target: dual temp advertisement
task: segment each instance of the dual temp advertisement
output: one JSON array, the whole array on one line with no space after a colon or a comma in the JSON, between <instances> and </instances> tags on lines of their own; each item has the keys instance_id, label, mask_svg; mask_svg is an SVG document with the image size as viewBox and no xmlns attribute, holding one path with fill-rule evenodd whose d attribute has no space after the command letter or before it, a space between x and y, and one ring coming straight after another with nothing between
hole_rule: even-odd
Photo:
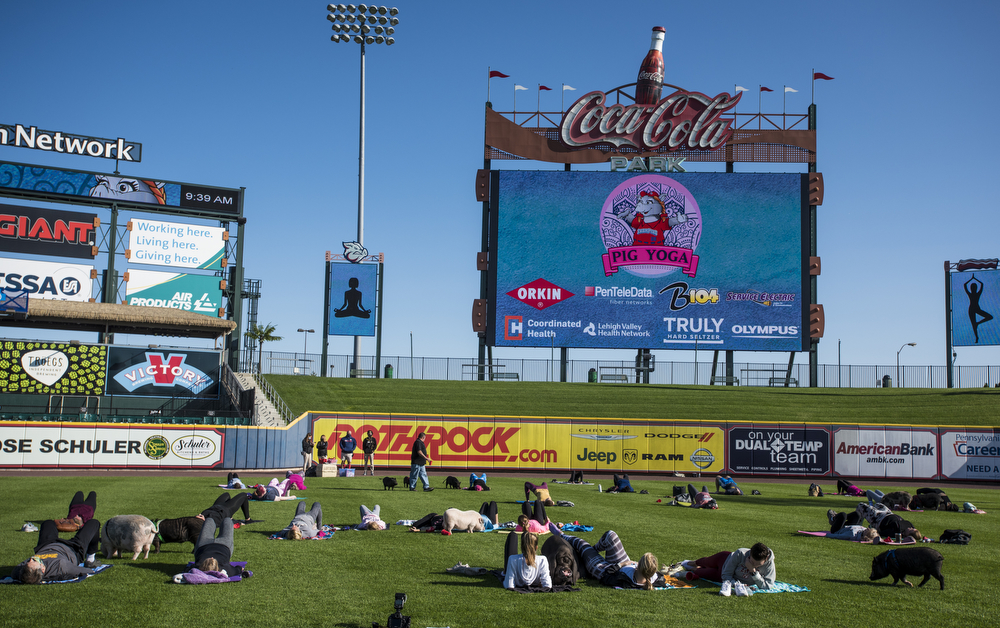
<instances>
[{"instance_id":1,"label":"dual temp advertisement","mask_svg":"<svg viewBox=\"0 0 1000 628\"><path fill-rule=\"evenodd\" d=\"M491 244L490 337L496 346L692 349L802 351L808 346L808 204L804 174L672 173L668 175L613 172L497 171L491 172Z\"/></svg>"}]
</instances>

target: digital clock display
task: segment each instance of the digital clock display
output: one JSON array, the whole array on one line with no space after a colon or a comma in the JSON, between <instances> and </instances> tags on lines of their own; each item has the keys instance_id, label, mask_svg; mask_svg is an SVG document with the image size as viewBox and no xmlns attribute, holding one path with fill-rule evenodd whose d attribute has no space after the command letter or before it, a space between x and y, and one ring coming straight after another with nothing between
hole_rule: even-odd
<instances>
[{"instance_id":1,"label":"digital clock display","mask_svg":"<svg viewBox=\"0 0 1000 628\"><path fill-rule=\"evenodd\" d=\"M238 215L240 204L240 190L214 188L184 184L181 183L180 206L186 208L210 210Z\"/></svg>"}]
</instances>

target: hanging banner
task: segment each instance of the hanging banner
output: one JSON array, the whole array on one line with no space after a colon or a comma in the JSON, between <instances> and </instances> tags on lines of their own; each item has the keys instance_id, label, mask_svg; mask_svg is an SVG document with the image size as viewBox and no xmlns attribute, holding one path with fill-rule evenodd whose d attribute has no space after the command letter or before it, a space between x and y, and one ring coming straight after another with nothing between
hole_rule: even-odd
<instances>
[{"instance_id":1,"label":"hanging banner","mask_svg":"<svg viewBox=\"0 0 1000 628\"><path fill-rule=\"evenodd\" d=\"M94 214L0 204L0 251L91 259L97 254L95 245L97 228L100 224L98 217Z\"/></svg>"},{"instance_id":2,"label":"hanging banner","mask_svg":"<svg viewBox=\"0 0 1000 628\"><path fill-rule=\"evenodd\" d=\"M976 270L975 271L951 273L952 342L953 346L988 346L1000 344L1000 319L994 318L1000 315L1000 270Z\"/></svg>"},{"instance_id":3,"label":"hanging banner","mask_svg":"<svg viewBox=\"0 0 1000 628\"><path fill-rule=\"evenodd\" d=\"M197 225L134 219L129 222L128 228L130 233L128 256L132 263L211 270L219 270L225 267L225 242L227 231L222 228Z\"/></svg>"},{"instance_id":4,"label":"hanging banner","mask_svg":"<svg viewBox=\"0 0 1000 628\"><path fill-rule=\"evenodd\" d=\"M85 265L4 258L0 258L0 289L7 291L26 291L31 298L86 302L92 298L92 277L94 273L94 267Z\"/></svg>"},{"instance_id":5,"label":"hanging banner","mask_svg":"<svg viewBox=\"0 0 1000 628\"><path fill-rule=\"evenodd\" d=\"M377 265L373 264L330 263L330 319L328 323L328 335L365 336L375 336L375 307L377 296Z\"/></svg>"},{"instance_id":6,"label":"hanging banner","mask_svg":"<svg viewBox=\"0 0 1000 628\"><path fill-rule=\"evenodd\" d=\"M222 292L224 280L216 276L171 273L130 269L127 274L126 291L126 304L147 307L163 307L222 317Z\"/></svg>"}]
</instances>

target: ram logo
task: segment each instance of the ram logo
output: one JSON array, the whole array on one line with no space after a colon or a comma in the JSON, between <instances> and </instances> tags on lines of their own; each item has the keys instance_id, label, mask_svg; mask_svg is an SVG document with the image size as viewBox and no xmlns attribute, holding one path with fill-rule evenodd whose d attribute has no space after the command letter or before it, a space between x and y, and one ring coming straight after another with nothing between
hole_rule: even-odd
<instances>
[{"instance_id":1,"label":"ram logo","mask_svg":"<svg viewBox=\"0 0 1000 628\"><path fill-rule=\"evenodd\" d=\"M638 451L634 449L623 449L623 459L626 464L631 465L635 464L638 459Z\"/></svg>"}]
</instances>

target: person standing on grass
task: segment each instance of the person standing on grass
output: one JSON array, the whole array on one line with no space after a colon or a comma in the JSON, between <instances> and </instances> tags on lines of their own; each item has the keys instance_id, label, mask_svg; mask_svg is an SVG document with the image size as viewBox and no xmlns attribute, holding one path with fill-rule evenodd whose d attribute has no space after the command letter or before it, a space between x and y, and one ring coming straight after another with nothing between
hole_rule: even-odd
<instances>
[{"instance_id":1,"label":"person standing on grass","mask_svg":"<svg viewBox=\"0 0 1000 628\"><path fill-rule=\"evenodd\" d=\"M316 443L317 457L320 464L324 464L327 462L329 445L325 435L321 435L320 440Z\"/></svg>"},{"instance_id":2,"label":"person standing on grass","mask_svg":"<svg viewBox=\"0 0 1000 628\"><path fill-rule=\"evenodd\" d=\"M425 493L432 491L426 471L426 465L432 462L428 455L425 443L426 434L421 431L417 438L414 442L411 454L411 469L409 477L409 491L415 491L418 477L423 484Z\"/></svg>"},{"instance_id":3,"label":"person standing on grass","mask_svg":"<svg viewBox=\"0 0 1000 628\"><path fill-rule=\"evenodd\" d=\"M368 475L370 473L374 478L374 470L373 457L378 445L377 440L374 438L372 430L368 430L366 437L362 441L364 475Z\"/></svg>"},{"instance_id":4,"label":"person standing on grass","mask_svg":"<svg viewBox=\"0 0 1000 628\"><path fill-rule=\"evenodd\" d=\"M303 468L303 476L310 466L312 461L313 451L313 437L310 431L304 438L302 442Z\"/></svg>"},{"instance_id":5,"label":"person standing on grass","mask_svg":"<svg viewBox=\"0 0 1000 628\"><path fill-rule=\"evenodd\" d=\"M352 463L354 452L357 447L357 442L349 429L348 429L343 437L340 439L339 444L341 452L342 466L345 468L350 468Z\"/></svg>"}]
</instances>

